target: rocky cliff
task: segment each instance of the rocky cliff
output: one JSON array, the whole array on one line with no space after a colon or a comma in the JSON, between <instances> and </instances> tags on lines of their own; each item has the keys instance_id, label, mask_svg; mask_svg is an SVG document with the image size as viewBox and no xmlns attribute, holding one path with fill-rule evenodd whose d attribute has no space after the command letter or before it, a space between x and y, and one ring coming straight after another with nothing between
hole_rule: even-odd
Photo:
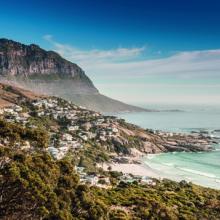
<instances>
[{"instance_id":1,"label":"rocky cliff","mask_svg":"<svg viewBox=\"0 0 220 220\"><path fill-rule=\"evenodd\" d=\"M42 49L38 46L34 44L29 45L25 45L11 40L4 39L0 39L0 75L6 77L10 79L16 78L42 81L49 80L62 80L66 79L71 80L75 87L75 91L78 91L80 93L84 93L88 92L97 93L98 91L94 86L91 80L86 76L84 72L79 66L68 61L64 59L58 54L52 51L46 51Z\"/></svg>"},{"instance_id":2,"label":"rocky cliff","mask_svg":"<svg viewBox=\"0 0 220 220\"><path fill-rule=\"evenodd\" d=\"M86 75L82 69L79 66L64 59L58 54L52 51L46 51L34 44L26 45L7 39L0 39L0 73L1 81L12 83L42 94L55 95L72 101L79 105L84 106L93 110L104 112L131 111L146 111L143 109L114 100L100 94L92 82Z\"/></svg>"}]
</instances>

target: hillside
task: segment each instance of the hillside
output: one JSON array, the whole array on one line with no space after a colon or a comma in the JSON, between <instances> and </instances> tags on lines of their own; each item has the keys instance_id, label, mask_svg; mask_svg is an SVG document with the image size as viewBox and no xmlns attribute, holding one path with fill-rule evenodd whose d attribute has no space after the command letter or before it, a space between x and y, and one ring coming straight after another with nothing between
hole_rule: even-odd
<instances>
[{"instance_id":1,"label":"hillside","mask_svg":"<svg viewBox=\"0 0 220 220\"><path fill-rule=\"evenodd\" d=\"M16 104L20 104L22 101L27 100L31 101L40 99L47 96L41 95L39 95L28 90L23 89L19 87L13 86L6 84L0 83L0 108L8 107L12 106Z\"/></svg>"},{"instance_id":2,"label":"hillside","mask_svg":"<svg viewBox=\"0 0 220 220\"><path fill-rule=\"evenodd\" d=\"M97 112L86 109L60 98L39 95L32 92L5 84L0 84L0 99L4 104L0 106L0 213L0 219L7 220L21 219L22 220L37 219L50 220L56 219L65 220L83 219L93 220L174 219L219 219L220 191L205 188L183 181L179 183L167 180L159 180L130 175L108 170L103 170L99 165L105 163L129 163L128 158L133 160L134 156L143 155L147 153L154 153L178 151L208 151L213 149L209 146L216 141L210 137L196 134L186 135L148 130L143 129L112 116L105 116Z\"/></svg>"},{"instance_id":3,"label":"hillside","mask_svg":"<svg viewBox=\"0 0 220 220\"><path fill-rule=\"evenodd\" d=\"M51 95L55 95L74 102L79 105L84 106L93 110L104 112L134 111L147 111L147 110L139 107L128 105L119 101L109 98L99 93L99 92L92 82L79 66L64 59L58 54L52 51L46 51L34 44L26 45L7 39L0 39L0 81L23 87L42 94Z\"/></svg>"}]
</instances>

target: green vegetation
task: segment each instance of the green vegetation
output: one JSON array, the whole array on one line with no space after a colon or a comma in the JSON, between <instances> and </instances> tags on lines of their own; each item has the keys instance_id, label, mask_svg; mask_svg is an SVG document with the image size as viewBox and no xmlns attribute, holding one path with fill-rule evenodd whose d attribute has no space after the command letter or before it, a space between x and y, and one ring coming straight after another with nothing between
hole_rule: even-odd
<instances>
[{"instance_id":1,"label":"green vegetation","mask_svg":"<svg viewBox=\"0 0 220 220\"><path fill-rule=\"evenodd\" d=\"M9 148L0 148L0 160L1 164L0 175L0 219L44 219L50 220L59 219L63 220L78 219L107 219L107 207L98 199L96 199L87 186L79 185L79 180L70 161L65 160L55 161L48 154L42 153L35 153L27 155L20 151L15 151Z\"/></svg>"},{"instance_id":2,"label":"green vegetation","mask_svg":"<svg viewBox=\"0 0 220 220\"><path fill-rule=\"evenodd\" d=\"M36 220L40 219L45 220L124 220L169 219L173 220L180 219L211 219L220 219L220 191L202 187L183 181L179 183L168 180L159 181L155 179L156 185L142 185L137 182L130 183L120 182L121 173L109 170L104 172L96 167L96 163L101 163L109 160L108 152L111 152L111 148L95 142L95 140L85 142L83 149L69 154L61 160L54 160L45 150L48 144L49 136L46 130L46 124L57 126L49 117L45 117L45 121L41 121L33 117L32 122L38 126L38 128L26 128L18 124L0 120L0 219L7 220L27 220L31 219ZM104 176L110 177L111 187L107 189L86 185L80 185L79 177L75 171L74 164L85 167L85 172L94 174L100 173ZM22 146L22 142L28 141L31 145L31 149L27 151L17 146L18 142ZM130 137L129 141L138 144L138 139ZM99 184L105 184L105 179L100 179Z\"/></svg>"},{"instance_id":3,"label":"green vegetation","mask_svg":"<svg viewBox=\"0 0 220 220\"><path fill-rule=\"evenodd\" d=\"M128 184L122 182L117 186L110 189L103 189L95 187L89 187L86 185L80 185L78 176L75 172L71 161L65 159L58 161L53 160L48 154L39 152L27 153L7 147L0 147L0 219L41 219L50 220L54 219L69 220L75 219L104 220L113 219L121 220L134 219L138 220L147 219L220 219L220 191L205 188L183 182L177 183L172 181L166 180L159 182L154 186L144 185L140 185L136 183ZM119 173L109 172L114 177L120 176Z\"/></svg>"},{"instance_id":4,"label":"green vegetation","mask_svg":"<svg viewBox=\"0 0 220 220\"><path fill-rule=\"evenodd\" d=\"M14 144L23 142L24 141L30 141L32 145L38 148L45 148L48 146L49 138L48 134L45 130L38 128L32 129L28 128L28 129L21 126L21 125L13 123L9 123L3 120L0 120L0 139L8 139L10 144Z\"/></svg>"},{"instance_id":5,"label":"green vegetation","mask_svg":"<svg viewBox=\"0 0 220 220\"><path fill-rule=\"evenodd\" d=\"M50 130L52 126L53 127L57 127L58 126L57 123L48 116L42 116L40 117L34 116L29 118L29 123L27 124L33 125L39 128L44 129Z\"/></svg>"},{"instance_id":6,"label":"green vegetation","mask_svg":"<svg viewBox=\"0 0 220 220\"><path fill-rule=\"evenodd\" d=\"M189 184L184 181L177 183L169 180L165 180L161 182L158 182L156 186L141 185L135 184L129 184L121 183L117 187L110 190L96 189L94 187L93 191L97 198L103 202L107 206L117 208L120 210L120 216L125 216L111 219L187 219L220 219L220 191L205 188L191 184Z\"/></svg>"},{"instance_id":7,"label":"green vegetation","mask_svg":"<svg viewBox=\"0 0 220 220\"><path fill-rule=\"evenodd\" d=\"M84 145L84 149L82 149L80 156L79 166L81 166L85 167L88 172L97 172L98 170L96 166L96 163L102 163L108 161L109 161L109 156L103 148L104 147L99 145L101 144L92 143L94 142L90 141L88 143Z\"/></svg>"}]
</instances>

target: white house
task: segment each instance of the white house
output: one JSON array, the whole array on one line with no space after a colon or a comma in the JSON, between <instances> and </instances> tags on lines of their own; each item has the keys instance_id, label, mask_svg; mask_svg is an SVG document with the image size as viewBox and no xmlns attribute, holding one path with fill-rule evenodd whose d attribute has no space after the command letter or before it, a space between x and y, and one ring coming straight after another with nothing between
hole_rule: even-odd
<instances>
[{"instance_id":1,"label":"white house","mask_svg":"<svg viewBox=\"0 0 220 220\"><path fill-rule=\"evenodd\" d=\"M75 131L79 129L79 126L69 126L67 127L68 131Z\"/></svg>"},{"instance_id":2,"label":"white house","mask_svg":"<svg viewBox=\"0 0 220 220\"><path fill-rule=\"evenodd\" d=\"M72 141L73 138L71 134L65 133L64 135L63 133L62 140L71 141Z\"/></svg>"},{"instance_id":3,"label":"white house","mask_svg":"<svg viewBox=\"0 0 220 220\"><path fill-rule=\"evenodd\" d=\"M24 150L30 149L31 145L30 147L30 142L29 141L25 141L24 144L20 147L23 151Z\"/></svg>"}]
</instances>

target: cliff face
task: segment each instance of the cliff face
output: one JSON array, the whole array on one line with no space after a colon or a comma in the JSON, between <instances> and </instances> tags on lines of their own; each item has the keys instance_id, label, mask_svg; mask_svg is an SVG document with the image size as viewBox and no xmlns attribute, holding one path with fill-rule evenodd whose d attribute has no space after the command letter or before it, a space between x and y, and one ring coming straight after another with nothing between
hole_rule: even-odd
<instances>
[{"instance_id":1,"label":"cliff face","mask_svg":"<svg viewBox=\"0 0 220 220\"><path fill-rule=\"evenodd\" d=\"M17 77L29 79L37 79L41 80L52 79L56 80L63 79L70 79L77 83L85 86L91 92L97 92L97 90L94 86L91 80L86 76L84 72L79 66L64 59L58 54L52 51L46 51L42 49L38 46L33 44L29 45L25 45L11 40L4 39L0 39L0 75L9 78Z\"/></svg>"},{"instance_id":2,"label":"cliff face","mask_svg":"<svg viewBox=\"0 0 220 220\"><path fill-rule=\"evenodd\" d=\"M92 82L86 75L82 69L79 66L64 59L58 54L52 51L46 51L34 44L26 45L7 39L0 39L0 80L3 82L25 88L38 93L57 96L72 101L77 104L96 111L105 112L135 111L145 111L147 110L134 106L128 105L119 101L109 98L100 94Z\"/></svg>"}]
</instances>

